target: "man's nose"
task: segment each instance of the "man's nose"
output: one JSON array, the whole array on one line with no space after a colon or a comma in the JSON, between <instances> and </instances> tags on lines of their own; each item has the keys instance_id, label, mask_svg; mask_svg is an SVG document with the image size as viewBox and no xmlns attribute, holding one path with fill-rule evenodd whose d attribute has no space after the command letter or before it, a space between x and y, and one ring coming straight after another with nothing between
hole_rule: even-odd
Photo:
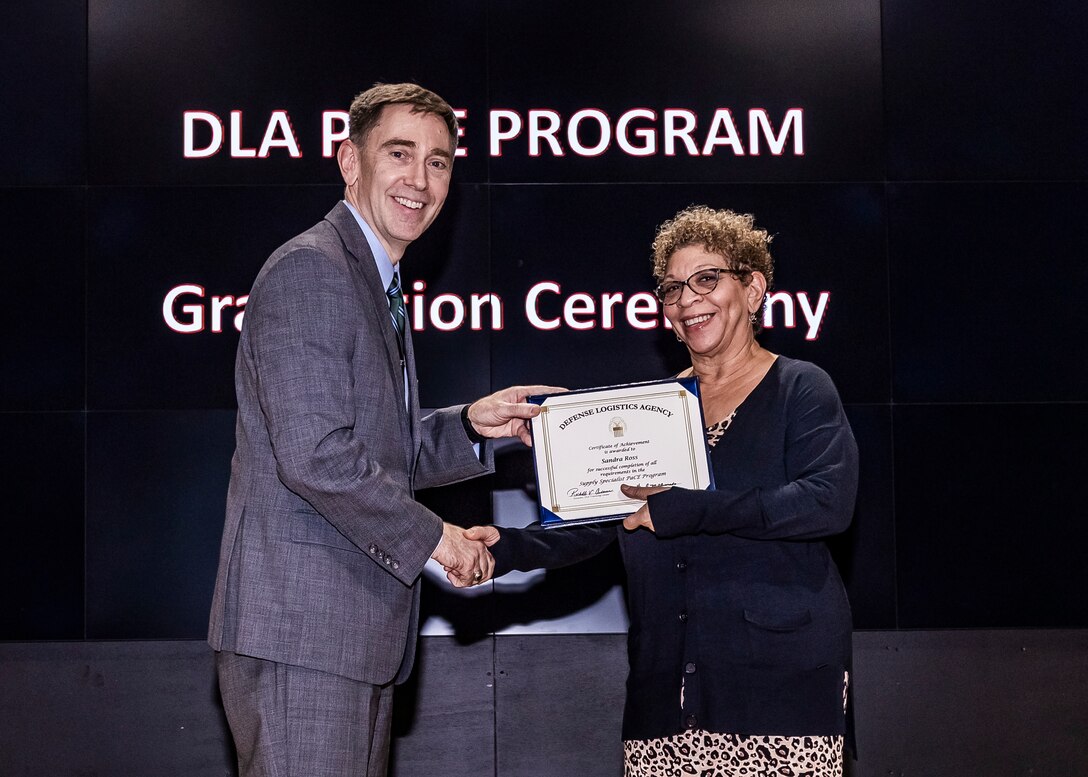
<instances>
[{"instance_id":1,"label":"man's nose","mask_svg":"<svg viewBox=\"0 0 1088 777\"><path fill-rule=\"evenodd\" d=\"M415 189L422 190L426 188L428 183L427 176L426 163L425 159L415 160L409 165L404 177L406 184Z\"/></svg>"}]
</instances>

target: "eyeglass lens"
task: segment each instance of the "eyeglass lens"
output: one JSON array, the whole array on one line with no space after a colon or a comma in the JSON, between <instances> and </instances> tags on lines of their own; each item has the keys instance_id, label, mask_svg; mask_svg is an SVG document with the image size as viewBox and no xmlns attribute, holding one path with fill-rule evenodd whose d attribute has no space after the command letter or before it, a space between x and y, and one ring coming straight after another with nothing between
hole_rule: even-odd
<instances>
[{"instance_id":1,"label":"eyeglass lens","mask_svg":"<svg viewBox=\"0 0 1088 777\"><path fill-rule=\"evenodd\" d=\"M709 268L698 271L682 282L670 282L659 285L657 290L659 298L666 304L674 304L680 299L685 285L697 294L704 295L713 291L717 286L721 273L728 272L727 268Z\"/></svg>"}]
</instances>

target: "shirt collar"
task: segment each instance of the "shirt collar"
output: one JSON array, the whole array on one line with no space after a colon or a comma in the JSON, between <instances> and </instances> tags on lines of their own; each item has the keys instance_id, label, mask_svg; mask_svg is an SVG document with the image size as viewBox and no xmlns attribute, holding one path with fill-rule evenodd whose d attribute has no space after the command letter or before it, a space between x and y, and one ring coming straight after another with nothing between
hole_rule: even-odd
<instances>
[{"instance_id":1,"label":"shirt collar","mask_svg":"<svg viewBox=\"0 0 1088 777\"><path fill-rule=\"evenodd\" d=\"M397 272L386 251L371 228L352 204L344 200L345 204L359 225L367 241L373 255L374 261L383 285L383 289L388 289L390 284Z\"/></svg>"}]
</instances>

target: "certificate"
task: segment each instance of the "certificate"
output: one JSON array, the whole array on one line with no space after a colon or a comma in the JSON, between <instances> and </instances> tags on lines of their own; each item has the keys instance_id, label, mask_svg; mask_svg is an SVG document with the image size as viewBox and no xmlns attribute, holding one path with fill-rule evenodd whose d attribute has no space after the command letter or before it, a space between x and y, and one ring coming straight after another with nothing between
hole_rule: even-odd
<instances>
[{"instance_id":1,"label":"certificate","mask_svg":"<svg viewBox=\"0 0 1088 777\"><path fill-rule=\"evenodd\" d=\"M529 397L529 401L542 406L542 411L532 422L533 450L542 525L547 528L620 519L636 511L644 502L625 497L618 488L623 483L640 486L679 486L696 490L714 487L696 377L688 377Z\"/></svg>"}]
</instances>

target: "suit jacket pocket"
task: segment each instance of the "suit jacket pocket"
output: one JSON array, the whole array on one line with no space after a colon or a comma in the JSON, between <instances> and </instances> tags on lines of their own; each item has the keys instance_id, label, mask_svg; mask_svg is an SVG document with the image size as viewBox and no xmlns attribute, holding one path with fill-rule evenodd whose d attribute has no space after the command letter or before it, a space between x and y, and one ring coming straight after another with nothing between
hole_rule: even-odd
<instances>
[{"instance_id":1,"label":"suit jacket pocket","mask_svg":"<svg viewBox=\"0 0 1088 777\"><path fill-rule=\"evenodd\" d=\"M291 542L306 544L314 544L359 553L364 552L341 533L321 515L315 511L294 511L289 515L290 535Z\"/></svg>"}]
</instances>

